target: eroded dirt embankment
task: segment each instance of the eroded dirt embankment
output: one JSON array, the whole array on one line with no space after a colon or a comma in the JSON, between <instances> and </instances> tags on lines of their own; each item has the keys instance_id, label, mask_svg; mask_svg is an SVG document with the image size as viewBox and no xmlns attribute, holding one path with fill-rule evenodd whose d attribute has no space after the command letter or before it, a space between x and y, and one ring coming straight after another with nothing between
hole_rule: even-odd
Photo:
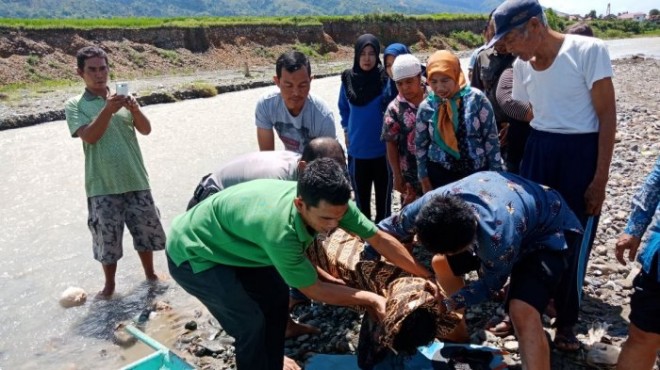
<instances>
[{"instance_id":1,"label":"eroded dirt embankment","mask_svg":"<svg viewBox=\"0 0 660 370\"><path fill-rule=\"evenodd\" d=\"M171 27L132 29L93 29L85 30L69 29L25 30L0 28L0 85L32 82L45 79L65 79L75 77L71 60L79 48L96 43L106 49L111 56L113 70L118 76L151 75L242 66L245 62L256 63L266 60L271 62L281 49L295 45L312 56L328 59L343 57L347 47L351 51L354 40L361 34L367 32L377 35L384 45L394 41L428 48L430 42L442 43L441 38L457 30L469 30L478 33L484 20L436 21L411 19L388 23L372 22L329 21L318 25L241 25L191 28Z\"/></svg>"}]
</instances>

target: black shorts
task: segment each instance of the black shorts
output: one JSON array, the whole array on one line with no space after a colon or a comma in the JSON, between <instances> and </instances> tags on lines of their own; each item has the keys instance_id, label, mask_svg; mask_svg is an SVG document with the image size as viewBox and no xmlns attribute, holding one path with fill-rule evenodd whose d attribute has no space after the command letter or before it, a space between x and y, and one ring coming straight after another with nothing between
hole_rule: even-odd
<instances>
[{"instance_id":1,"label":"black shorts","mask_svg":"<svg viewBox=\"0 0 660 370\"><path fill-rule=\"evenodd\" d=\"M506 307L508 311L508 302L512 299L518 299L527 303L536 308L539 313L543 313L551 298L554 294L564 273L568 267L568 251L541 250L529 254L514 264L511 275L509 288L506 301ZM481 260L471 251L468 251L447 256L447 261L454 275L459 276L479 269Z\"/></svg>"},{"instance_id":2,"label":"black shorts","mask_svg":"<svg viewBox=\"0 0 660 370\"><path fill-rule=\"evenodd\" d=\"M447 261L452 271L455 276L461 276L470 272L478 270L480 266L480 261L478 257L470 250L452 255L446 255Z\"/></svg>"},{"instance_id":3,"label":"black shorts","mask_svg":"<svg viewBox=\"0 0 660 370\"><path fill-rule=\"evenodd\" d=\"M518 299L532 306L541 314L544 312L550 300L554 294L564 273L568 269L567 251L540 250L532 253L524 257L515 264L511 273L510 284L505 306L508 312L509 302L513 299Z\"/></svg>"},{"instance_id":4,"label":"black shorts","mask_svg":"<svg viewBox=\"0 0 660 370\"><path fill-rule=\"evenodd\" d=\"M660 283L657 276L657 265L652 264L651 271L656 273L648 274L643 271L636 276L633 282L634 291L632 295L630 304L631 310L629 317L630 321L642 331L651 333L660 334L660 305Z\"/></svg>"}]
</instances>

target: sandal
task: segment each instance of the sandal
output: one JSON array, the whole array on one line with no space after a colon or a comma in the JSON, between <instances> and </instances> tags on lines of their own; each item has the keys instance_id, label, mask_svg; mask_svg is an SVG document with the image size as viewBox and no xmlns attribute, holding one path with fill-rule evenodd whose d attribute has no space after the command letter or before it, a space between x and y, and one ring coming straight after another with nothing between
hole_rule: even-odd
<instances>
[{"instance_id":1,"label":"sandal","mask_svg":"<svg viewBox=\"0 0 660 370\"><path fill-rule=\"evenodd\" d=\"M510 318L508 314L500 320L498 316L493 317L486 325L486 330L498 337L506 337L514 334L514 329Z\"/></svg>"},{"instance_id":2,"label":"sandal","mask_svg":"<svg viewBox=\"0 0 660 370\"><path fill-rule=\"evenodd\" d=\"M573 332L572 328L557 328L555 332L554 343L555 348L562 351L567 352L574 352L578 351L581 347L581 342L577 338Z\"/></svg>"}]
</instances>

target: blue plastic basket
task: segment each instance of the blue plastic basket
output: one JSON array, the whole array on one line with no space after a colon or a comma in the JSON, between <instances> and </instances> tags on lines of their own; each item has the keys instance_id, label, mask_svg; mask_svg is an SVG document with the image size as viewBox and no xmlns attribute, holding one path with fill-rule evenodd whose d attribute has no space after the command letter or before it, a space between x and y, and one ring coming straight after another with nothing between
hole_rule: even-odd
<instances>
[{"instance_id":1,"label":"blue plastic basket","mask_svg":"<svg viewBox=\"0 0 660 370\"><path fill-rule=\"evenodd\" d=\"M175 354L167 347L150 337L142 331L131 325L127 325L124 329L129 333L145 344L156 350L157 351L120 369L123 370L184 370L195 369L195 367L189 364L184 360Z\"/></svg>"}]
</instances>

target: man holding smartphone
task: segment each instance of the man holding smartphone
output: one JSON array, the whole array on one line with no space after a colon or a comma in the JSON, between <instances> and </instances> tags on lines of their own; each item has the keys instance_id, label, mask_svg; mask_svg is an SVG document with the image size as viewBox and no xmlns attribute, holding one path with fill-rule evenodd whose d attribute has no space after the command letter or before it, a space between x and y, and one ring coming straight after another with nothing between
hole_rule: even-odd
<instances>
[{"instance_id":1,"label":"man holding smartphone","mask_svg":"<svg viewBox=\"0 0 660 370\"><path fill-rule=\"evenodd\" d=\"M102 264L105 280L104 286L97 296L108 299L114 292L117 261L123 256L122 245L124 223L129 228L147 280L157 280L153 265L153 251L163 250L165 246L165 234L160 221L160 217L151 194L148 178L135 132L147 135L151 132L150 121L143 113L134 97L128 94L128 86L121 87L122 91L113 94L107 86L109 71L107 54L97 46L87 46L77 52L77 73L85 81L85 92L66 101L65 112L71 136L82 138L85 157L85 184L88 208L88 226L92 234L94 258Z\"/></svg>"}]
</instances>

